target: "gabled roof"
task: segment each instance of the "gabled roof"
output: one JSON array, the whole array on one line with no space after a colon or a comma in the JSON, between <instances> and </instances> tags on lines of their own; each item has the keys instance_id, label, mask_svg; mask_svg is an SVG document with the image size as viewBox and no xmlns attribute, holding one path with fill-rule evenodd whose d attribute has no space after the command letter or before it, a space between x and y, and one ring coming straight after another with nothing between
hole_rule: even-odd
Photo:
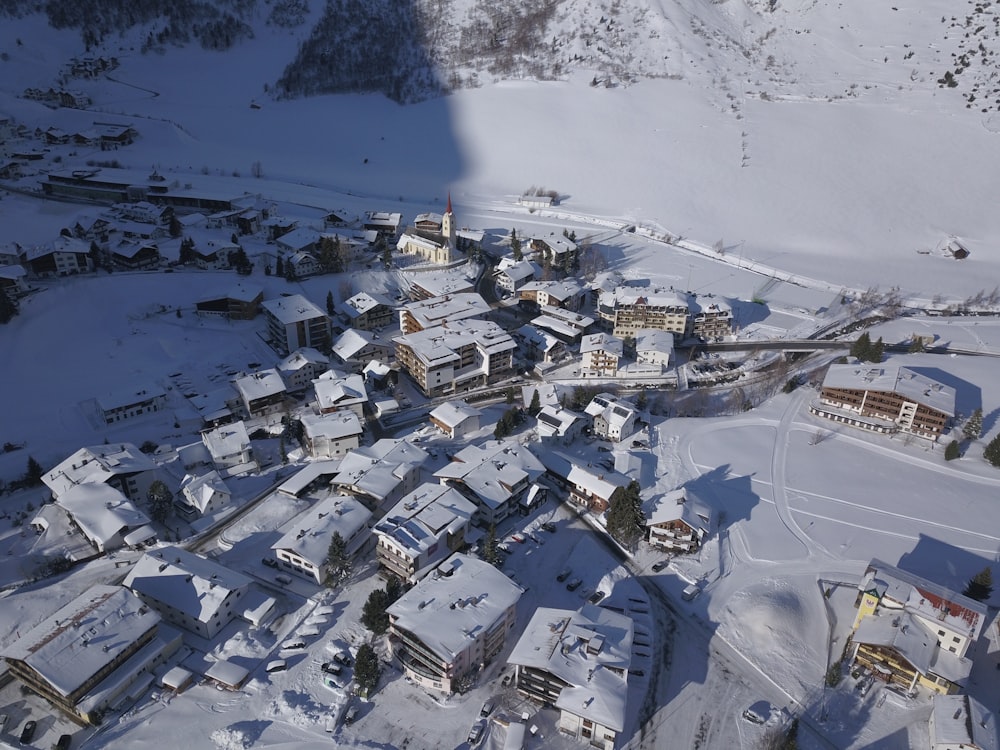
<instances>
[{"instance_id":1,"label":"gabled roof","mask_svg":"<svg viewBox=\"0 0 1000 750\"><path fill-rule=\"evenodd\" d=\"M578 612L539 606L508 659L508 663L541 670L566 683L555 702L556 708L619 731L624 729L627 694L627 671L630 665L634 623L630 617L586 603Z\"/></svg>"},{"instance_id":2,"label":"gabled roof","mask_svg":"<svg viewBox=\"0 0 1000 750\"><path fill-rule=\"evenodd\" d=\"M974 697L967 695L938 695L933 697L930 745L931 750L936 750L940 747L962 747L971 750L1000 750L1000 742L996 714L988 709Z\"/></svg>"},{"instance_id":3,"label":"gabled roof","mask_svg":"<svg viewBox=\"0 0 1000 750\"><path fill-rule=\"evenodd\" d=\"M624 347L624 343L622 339L602 332L583 336L580 345L580 350L581 354L592 352L604 352L610 355L620 357L623 355Z\"/></svg>"},{"instance_id":4,"label":"gabled roof","mask_svg":"<svg viewBox=\"0 0 1000 750\"><path fill-rule=\"evenodd\" d=\"M346 542L351 542L346 553L352 555L365 540L365 534L356 534L367 525L372 516L371 512L356 498L340 495L329 495L281 527L282 537L270 547L275 550L288 550L319 567L327 560L331 538L338 532Z\"/></svg>"},{"instance_id":5,"label":"gabled roof","mask_svg":"<svg viewBox=\"0 0 1000 750\"><path fill-rule=\"evenodd\" d=\"M216 459L239 454L250 447L250 438L243 421L238 421L209 430L202 433L202 440L212 457Z\"/></svg>"},{"instance_id":6,"label":"gabled roof","mask_svg":"<svg viewBox=\"0 0 1000 750\"><path fill-rule=\"evenodd\" d=\"M283 324L288 324L307 321L320 317L326 318L326 313L314 304L301 295L296 294L286 297L280 297L264 301L262 305L266 311Z\"/></svg>"},{"instance_id":7,"label":"gabled roof","mask_svg":"<svg viewBox=\"0 0 1000 750\"><path fill-rule=\"evenodd\" d=\"M571 484L595 496L609 501L614 491L620 487L627 487L630 482L630 478L615 471L607 471L602 468L585 467L578 464L573 458L559 451L541 449L539 453L539 458L546 469L564 479Z\"/></svg>"},{"instance_id":8,"label":"gabled roof","mask_svg":"<svg viewBox=\"0 0 1000 750\"><path fill-rule=\"evenodd\" d=\"M68 697L102 669L116 661L148 631L160 622L161 617L126 589L119 586L97 585L84 592L17 639L4 652L5 657L23 661L40 675L58 694Z\"/></svg>"},{"instance_id":9,"label":"gabled roof","mask_svg":"<svg viewBox=\"0 0 1000 750\"><path fill-rule=\"evenodd\" d=\"M672 333L657 329L642 329L636 332L635 338L636 342L635 347L637 353L643 352L672 353L674 346L674 338Z\"/></svg>"},{"instance_id":10,"label":"gabled roof","mask_svg":"<svg viewBox=\"0 0 1000 750\"><path fill-rule=\"evenodd\" d=\"M317 415L309 414L304 414L299 417L307 436L314 439L320 437L336 440L351 436L357 436L362 434L363 430L360 420L355 412L348 410L341 410L333 413Z\"/></svg>"},{"instance_id":11,"label":"gabled roof","mask_svg":"<svg viewBox=\"0 0 1000 750\"><path fill-rule=\"evenodd\" d=\"M502 441L493 440L481 445L469 445L454 455L453 460L434 473L435 478L459 480L485 504L493 509L511 499L513 487L534 482L544 471L544 467L531 451L512 440Z\"/></svg>"},{"instance_id":12,"label":"gabled roof","mask_svg":"<svg viewBox=\"0 0 1000 750\"><path fill-rule=\"evenodd\" d=\"M482 411L470 405L464 401L455 400L443 403L430 412L429 416L435 420L448 427L453 428L457 427L470 418L477 418L482 415Z\"/></svg>"},{"instance_id":13,"label":"gabled roof","mask_svg":"<svg viewBox=\"0 0 1000 750\"><path fill-rule=\"evenodd\" d=\"M395 490L407 475L426 461L428 454L420 448L405 440L381 439L371 446L362 446L349 452L341 462L338 473L333 480L334 484L353 488L380 501L384 499Z\"/></svg>"},{"instance_id":14,"label":"gabled roof","mask_svg":"<svg viewBox=\"0 0 1000 750\"><path fill-rule=\"evenodd\" d=\"M714 512L692 492L688 489L682 488L665 493L659 500L646 522L649 526L679 520L683 521L688 527L706 534L711 533L713 526Z\"/></svg>"},{"instance_id":15,"label":"gabled roof","mask_svg":"<svg viewBox=\"0 0 1000 750\"><path fill-rule=\"evenodd\" d=\"M365 348L374 344L387 349L388 345L374 338L373 332L349 328L337 338L332 347L332 352L343 361L348 361L355 357Z\"/></svg>"},{"instance_id":16,"label":"gabled roof","mask_svg":"<svg viewBox=\"0 0 1000 750\"><path fill-rule=\"evenodd\" d=\"M411 633L444 662L450 662L468 647L470 638L482 635L505 616L506 611L517 603L523 593L522 589L492 565L470 556L456 553L443 562L435 572L425 577L387 609L396 627Z\"/></svg>"},{"instance_id":17,"label":"gabled roof","mask_svg":"<svg viewBox=\"0 0 1000 750\"><path fill-rule=\"evenodd\" d=\"M303 347L293 352L278 363L277 368L280 372L292 372L297 371L308 365L320 366L324 368L329 367L329 358L314 348L308 347Z\"/></svg>"},{"instance_id":18,"label":"gabled roof","mask_svg":"<svg viewBox=\"0 0 1000 750\"><path fill-rule=\"evenodd\" d=\"M363 376L359 374L352 374L343 378L335 379L321 377L312 381L320 409L328 409L338 407L345 407L355 404L367 402L368 398Z\"/></svg>"},{"instance_id":19,"label":"gabled roof","mask_svg":"<svg viewBox=\"0 0 1000 750\"><path fill-rule=\"evenodd\" d=\"M389 307L389 303L378 295L361 292L341 302L337 306L337 311L349 320L353 320L381 305Z\"/></svg>"},{"instance_id":20,"label":"gabled roof","mask_svg":"<svg viewBox=\"0 0 1000 750\"><path fill-rule=\"evenodd\" d=\"M218 495L231 496L231 492L225 484L220 474L215 469L201 476L188 475L182 480L180 488L189 505L204 513L210 502Z\"/></svg>"},{"instance_id":21,"label":"gabled roof","mask_svg":"<svg viewBox=\"0 0 1000 750\"><path fill-rule=\"evenodd\" d=\"M439 484L424 483L400 499L373 528L375 533L392 539L396 545L410 552L414 559L451 534L456 533L467 526L477 507L453 487Z\"/></svg>"},{"instance_id":22,"label":"gabled roof","mask_svg":"<svg viewBox=\"0 0 1000 750\"><path fill-rule=\"evenodd\" d=\"M167 546L146 553L137 561L122 584L138 595L144 595L202 623L209 622L232 592L247 589L252 582L248 577L179 547Z\"/></svg>"},{"instance_id":23,"label":"gabled roof","mask_svg":"<svg viewBox=\"0 0 1000 750\"><path fill-rule=\"evenodd\" d=\"M56 502L69 513L86 537L102 547L117 536L149 524L151 520L119 491L109 485L97 483L86 483L71 488L60 495Z\"/></svg>"},{"instance_id":24,"label":"gabled roof","mask_svg":"<svg viewBox=\"0 0 1000 750\"><path fill-rule=\"evenodd\" d=\"M114 476L125 475L154 470L156 466L150 458L141 452L132 443L117 443L81 448L43 476L42 480L57 497L74 486L86 483L105 483Z\"/></svg>"},{"instance_id":25,"label":"gabled roof","mask_svg":"<svg viewBox=\"0 0 1000 750\"><path fill-rule=\"evenodd\" d=\"M271 368L237 378L234 383L241 396L248 402L286 392L285 384L276 368Z\"/></svg>"}]
</instances>

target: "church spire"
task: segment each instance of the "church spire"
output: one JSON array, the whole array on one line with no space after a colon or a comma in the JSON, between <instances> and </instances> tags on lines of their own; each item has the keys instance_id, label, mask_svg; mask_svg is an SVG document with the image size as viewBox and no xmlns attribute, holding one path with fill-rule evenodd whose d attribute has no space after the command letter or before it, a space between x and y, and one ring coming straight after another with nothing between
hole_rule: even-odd
<instances>
[{"instance_id":1,"label":"church spire","mask_svg":"<svg viewBox=\"0 0 1000 750\"><path fill-rule=\"evenodd\" d=\"M454 243L455 239L455 235L454 218L452 210L451 196L449 191L448 195L446 211L442 218L442 233L444 240L450 243Z\"/></svg>"}]
</instances>

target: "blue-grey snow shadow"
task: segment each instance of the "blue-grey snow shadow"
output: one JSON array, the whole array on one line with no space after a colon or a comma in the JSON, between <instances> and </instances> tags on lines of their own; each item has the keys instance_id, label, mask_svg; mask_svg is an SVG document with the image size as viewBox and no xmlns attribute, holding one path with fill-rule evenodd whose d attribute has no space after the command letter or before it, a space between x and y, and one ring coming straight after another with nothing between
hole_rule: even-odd
<instances>
[{"instance_id":1,"label":"blue-grey snow shadow","mask_svg":"<svg viewBox=\"0 0 1000 750\"><path fill-rule=\"evenodd\" d=\"M967 417L977 408L982 408L982 392L979 386L962 379L947 371L934 367L923 367L917 366L908 368L925 377L930 378L954 389L955 393L955 406L956 414ZM983 434L987 433L989 428L984 417Z\"/></svg>"},{"instance_id":2,"label":"blue-grey snow shadow","mask_svg":"<svg viewBox=\"0 0 1000 750\"><path fill-rule=\"evenodd\" d=\"M971 578L985 568L995 566L995 557L985 558L973 553L924 534L920 534L918 541L911 551L902 555L897 565L899 568L944 586L957 593L963 592Z\"/></svg>"}]
</instances>

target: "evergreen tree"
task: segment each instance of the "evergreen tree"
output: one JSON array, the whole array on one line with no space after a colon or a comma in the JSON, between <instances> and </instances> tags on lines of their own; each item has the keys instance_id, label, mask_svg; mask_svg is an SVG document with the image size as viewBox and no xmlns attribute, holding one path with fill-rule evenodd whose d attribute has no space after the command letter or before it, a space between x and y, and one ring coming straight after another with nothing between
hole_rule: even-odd
<instances>
[{"instance_id":1,"label":"evergreen tree","mask_svg":"<svg viewBox=\"0 0 1000 750\"><path fill-rule=\"evenodd\" d=\"M336 310L335 303L332 291L328 291L326 298L326 306L327 314L332 317L335 313Z\"/></svg>"},{"instance_id":2,"label":"evergreen tree","mask_svg":"<svg viewBox=\"0 0 1000 750\"><path fill-rule=\"evenodd\" d=\"M367 628L377 635L385 633L388 628L389 620L386 610L388 606L387 594L385 589L376 589L371 592L364 605L361 617L361 623Z\"/></svg>"},{"instance_id":3,"label":"evergreen tree","mask_svg":"<svg viewBox=\"0 0 1000 750\"><path fill-rule=\"evenodd\" d=\"M925 351L923 340L920 336L915 335L911 339L911 341L907 349L908 353L920 353Z\"/></svg>"},{"instance_id":4,"label":"evergreen tree","mask_svg":"<svg viewBox=\"0 0 1000 750\"><path fill-rule=\"evenodd\" d=\"M381 675L381 665L377 655L372 646L366 643L360 646L356 656L354 668L354 677L358 687L359 695L367 698L375 688Z\"/></svg>"},{"instance_id":5,"label":"evergreen tree","mask_svg":"<svg viewBox=\"0 0 1000 750\"><path fill-rule=\"evenodd\" d=\"M960 450L960 446L957 440L952 440L946 447L944 457L946 461L950 461L959 458L961 454Z\"/></svg>"},{"instance_id":6,"label":"evergreen tree","mask_svg":"<svg viewBox=\"0 0 1000 750\"><path fill-rule=\"evenodd\" d=\"M351 565L350 561L346 553L346 543L339 532L334 532L329 545L327 559L327 564L329 571L326 582L328 586L333 586L347 577L350 571Z\"/></svg>"},{"instance_id":7,"label":"evergreen tree","mask_svg":"<svg viewBox=\"0 0 1000 750\"><path fill-rule=\"evenodd\" d=\"M633 549L643 534L645 526L645 516L642 510L642 504L639 484L634 479L625 487L619 487L612 495L606 517L607 530L612 537L627 549Z\"/></svg>"},{"instance_id":8,"label":"evergreen tree","mask_svg":"<svg viewBox=\"0 0 1000 750\"><path fill-rule=\"evenodd\" d=\"M977 601L985 601L989 599L992 594L993 587L991 567L987 566L970 580L963 592L964 596L971 598Z\"/></svg>"},{"instance_id":9,"label":"evergreen tree","mask_svg":"<svg viewBox=\"0 0 1000 750\"><path fill-rule=\"evenodd\" d=\"M636 407L641 411L645 410L648 402L648 398L647 393L645 389L640 390L636 398Z\"/></svg>"},{"instance_id":10,"label":"evergreen tree","mask_svg":"<svg viewBox=\"0 0 1000 750\"><path fill-rule=\"evenodd\" d=\"M18 306L8 297L6 293L0 290L0 324L7 324L14 316L18 314Z\"/></svg>"},{"instance_id":11,"label":"evergreen tree","mask_svg":"<svg viewBox=\"0 0 1000 750\"><path fill-rule=\"evenodd\" d=\"M483 561L495 566L500 562L500 554L498 546L499 543L497 537L495 524L491 523L486 538L480 551L480 557Z\"/></svg>"},{"instance_id":12,"label":"evergreen tree","mask_svg":"<svg viewBox=\"0 0 1000 750\"><path fill-rule=\"evenodd\" d=\"M172 214L169 223L169 234L171 238L175 238L180 237L183 231L183 228L180 221L177 216Z\"/></svg>"},{"instance_id":13,"label":"evergreen tree","mask_svg":"<svg viewBox=\"0 0 1000 750\"><path fill-rule=\"evenodd\" d=\"M163 523L170 514L173 499L173 495L165 483L161 480L156 480L150 486L147 492L147 498L150 518L156 522Z\"/></svg>"},{"instance_id":14,"label":"evergreen tree","mask_svg":"<svg viewBox=\"0 0 1000 750\"><path fill-rule=\"evenodd\" d=\"M998 433L988 445L984 451L984 457L989 463L995 467L1000 467L1000 433Z\"/></svg>"},{"instance_id":15,"label":"evergreen tree","mask_svg":"<svg viewBox=\"0 0 1000 750\"><path fill-rule=\"evenodd\" d=\"M983 416L982 409L977 407L963 427L963 433L966 439L973 441L979 439L981 435L983 422Z\"/></svg>"},{"instance_id":16,"label":"evergreen tree","mask_svg":"<svg viewBox=\"0 0 1000 750\"><path fill-rule=\"evenodd\" d=\"M284 262L281 256L279 255L276 260L275 267L275 275L281 277L285 276Z\"/></svg>"},{"instance_id":17,"label":"evergreen tree","mask_svg":"<svg viewBox=\"0 0 1000 750\"><path fill-rule=\"evenodd\" d=\"M523 258L521 243L516 234L516 229L511 229L511 237L510 244L512 255L515 261L521 261Z\"/></svg>"},{"instance_id":18,"label":"evergreen tree","mask_svg":"<svg viewBox=\"0 0 1000 750\"><path fill-rule=\"evenodd\" d=\"M850 350L850 355L862 361L866 361L872 345L868 332L864 332L854 343Z\"/></svg>"},{"instance_id":19,"label":"evergreen tree","mask_svg":"<svg viewBox=\"0 0 1000 750\"><path fill-rule=\"evenodd\" d=\"M536 417L541 410L539 389L535 389L527 412L533 417Z\"/></svg>"},{"instance_id":20,"label":"evergreen tree","mask_svg":"<svg viewBox=\"0 0 1000 750\"><path fill-rule=\"evenodd\" d=\"M390 606L400 598L404 592L403 584L400 578L391 574L387 580L385 589L386 595L386 607Z\"/></svg>"},{"instance_id":21,"label":"evergreen tree","mask_svg":"<svg viewBox=\"0 0 1000 750\"><path fill-rule=\"evenodd\" d=\"M26 473L24 478L28 485L31 486L41 484L42 478L44 472L42 467L34 457L29 456L27 463Z\"/></svg>"},{"instance_id":22,"label":"evergreen tree","mask_svg":"<svg viewBox=\"0 0 1000 750\"><path fill-rule=\"evenodd\" d=\"M183 265L194 262L195 258L195 244L193 239L188 237L183 239L181 242L179 250L179 263Z\"/></svg>"},{"instance_id":23,"label":"evergreen tree","mask_svg":"<svg viewBox=\"0 0 1000 750\"><path fill-rule=\"evenodd\" d=\"M867 359L872 362L878 363L883 360L885 346L881 335L874 344L870 348Z\"/></svg>"},{"instance_id":24,"label":"evergreen tree","mask_svg":"<svg viewBox=\"0 0 1000 750\"><path fill-rule=\"evenodd\" d=\"M516 396L516 390L512 387L507 387L505 394L505 399L507 404L510 405L514 403Z\"/></svg>"}]
</instances>

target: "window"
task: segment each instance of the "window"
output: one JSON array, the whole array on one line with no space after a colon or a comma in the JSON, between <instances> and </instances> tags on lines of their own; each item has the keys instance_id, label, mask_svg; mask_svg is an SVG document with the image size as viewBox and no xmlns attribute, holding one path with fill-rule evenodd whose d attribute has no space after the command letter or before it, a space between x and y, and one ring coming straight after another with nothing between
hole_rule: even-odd
<instances>
[{"instance_id":1,"label":"window","mask_svg":"<svg viewBox=\"0 0 1000 750\"><path fill-rule=\"evenodd\" d=\"M960 643L960 639L958 636L954 636L952 640L953 640L954 643Z\"/></svg>"}]
</instances>

